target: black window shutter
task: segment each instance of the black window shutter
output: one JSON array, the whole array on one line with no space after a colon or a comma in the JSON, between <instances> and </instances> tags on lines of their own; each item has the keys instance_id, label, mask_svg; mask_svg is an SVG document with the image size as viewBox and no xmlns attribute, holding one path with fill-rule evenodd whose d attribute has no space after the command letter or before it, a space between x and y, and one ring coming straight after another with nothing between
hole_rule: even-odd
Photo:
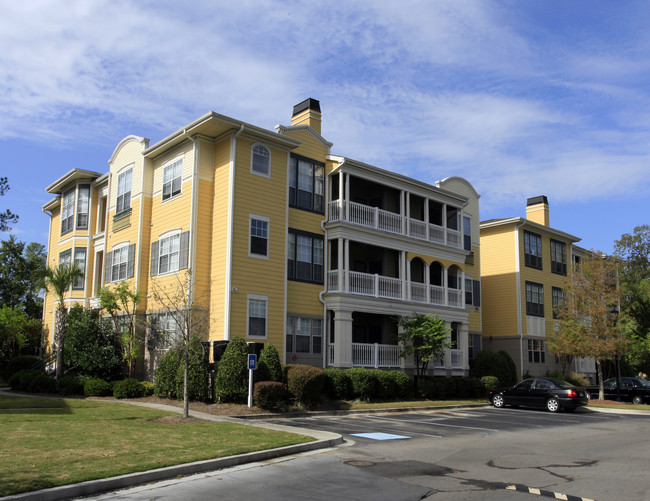
<instances>
[{"instance_id":1,"label":"black window shutter","mask_svg":"<svg viewBox=\"0 0 650 501\"><path fill-rule=\"evenodd\" d=\"M480 281L474 280L473 283L473 305L476 306L480 306L481 304L481 300L480 293L481 295Z\"/></svg>"},{"instance_id":2,"label":"black window shutter","mask_svg":"<svg viewBox=\"0 0 650 501\"><path fill-rule=\"evenodd\" d=\"M113 255L113 251L110 251L106 253L105 271L104 279L104 283L108 283L111 282L112 262Z\"/></svg>"},{"instance_id":3,"label":"black window shutter","mask_svg":"<svg viewBox=\"0 0 650 501\"><path fill-rule=\"evenodd\" d=\"M128 250L127 275L127 278L133 278L134 276L134 272L135 250L135 244L130 244Z\"/></svg>"},{"instance_id":4,"label":"black window shutter","mask_svg":"<svg viewBox=\"0 0 650 501\"><path fill-rule=\"evenodd\" d=\"M150 275L155 277L158 273L159 249L159 241L153 241L151 249L151 256Z\"/></svg>"},{"instance_id":5,"label":"black window shutter","mask_svg":"<svg viewBox=\"0 0 650 501\"><path fill-rule=\"evenodd\" d=\"M185 232L181 233L180 238L179 264L179 269L188 269L189 251L189 231Z\"/></svg>"}]
</instances>

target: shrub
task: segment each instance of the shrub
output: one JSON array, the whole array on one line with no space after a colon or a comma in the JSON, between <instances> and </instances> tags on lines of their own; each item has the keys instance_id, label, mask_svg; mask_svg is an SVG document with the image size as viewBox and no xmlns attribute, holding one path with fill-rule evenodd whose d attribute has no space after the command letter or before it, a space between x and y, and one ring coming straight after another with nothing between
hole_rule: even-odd
<instances>
[{"instance_id":1,"label":"shrub","mask_svg":"<svg viewBox=\"0 0 650 501\"><path fill-rule=\"evenodd\" d=\"M142 380L141 385L143 389L143 395L141 396L147 397L145 396L150 396L154 395L155 384L149 381L143 381Z\"/></svg>"},{"instance_id":2,"label":"shrub","mask_svg":"<svg viewBox=\"0 0 650 501\"><path fill-rule=\"evenodd\" d=\"M396 393L395 396L400 399L405 399L411 396L413 389L413 383L411 378L405 373L401 371L397 370L386 371L395 381L395 389Z\"/></svg>"},{"instance_id":3,"label":"shrub","mask_svg":"<svg viewBox=\"0 0 650 501\"><path fill-rule=\"evenodd\" d=\"M23 355L12 358L5 367L3 374L4 379L8 381L15 373L24 370L38 370L42 371L43 363L41 359L36 356Z\"/></svg>"},{"instance_id":4,"label":"shrub","mask_svg":"<svg viewBox=\"0 0 650 501\"><path fill-rule=\"evenodd\" d=\"M73 376L66 376L56 381L56 385L58 393L65 395L84 395L84 385L79 377Z\"/></svg>"},{"instance_id":5,"label":"shrub","mask_svg":"<svg viewBox=\"0 0 650 501\"><path fill-rule=\"evenodd\" d=\"M90 378L85 382L84 387L84 395L88 397L100 397L109 396L113 394L113 389L111 384L101 379L97 378Z\"/></svg>"},{"instance_id":6,"label":"shrub","mask_svg":"<svg viewBox=\"0 0 650 501\"><path fill-rule=\"evenodd\" d=\"M493 376L484 376L479 379L487 392L492 391L496 389L500 386L500 383L497 377Z\"/></svg>"},{"instance_id":7,"label":"shrub","mask_svg":"<svg viewBox=\"0 0 650 501\"><path fill-rule=\"evenodd\" d=\"M388 371L385 371L376 369L372 371L377 381L377 392L375 398L383 400L389 400L395 398L397 391L397 387L395 379Z\"/></svg>"},{"instance_id":8,"label":"shrub","mask_svg":"<svg viewBox=\"0 0 650 501\"><path fill-rule=\"evenodd\" d=\"M261 351L255 376L255 381L268 381L283 382L283 374L282 367L277 349L272 344L267 344Z\"/></svg>"},{"instance_id":9,"label":"shrub","mask_svg":"<svg viewBox=\"0 0 650 501\"><path fill-rule=\"evenodd\" d=\"M57 384L55 379L49 375L43 372L36 372L36 374L30 382L28 388L27 386L27 391L37 393L55 393L57 390Z\"/></svg>"},{"instance_id":10,"label":"shrub","mask_svg":"<svg viewBox=\"0 0 650 501\"><path fill-rule=\"evenodd\" d=\"M162 358L155 373L154 394L160 397L167 398L176 398L176 379L179 367L181 363L181 354L178 350L170 349Z\"/></svg>"},{"instance_id":11,"label":"shrub","mask_svg":"<svg viewBox=\"0 0 650 501\"><path fill-rule=\"evenodd\" d=\"M245 340L240 337L233 337L229 342L225 350L222 358L218 365L215 383L215 395L220 402L230 402L241 403L245 402L248 394L248 372L247 365L248 347Z\"/></svg>"},{"instance_id":12,"label":"shrub","mask_svg":"<svg viewBox=\"0 0 650 501\"><path fill-rule=\"evenodd\" d=\"M508 353L504 351L500 351L496 353L483 350L478 353L472 363L474 376L480 378L484 376L495 376L505 387L516 383L517 379L516 367L513 360Z\"/></svg>"},{"instance_id":13,"label":"shrub","mask_svg":"<svg viewBox=\"0 0 650 501\"><path fill-rule=\"evenodd\" d=\"M287 388L298 404L309 406L319 402L321 398L326 378L324 370L316 367L305 365L290 365L287 371Z\"/></svg>"},{"instance_id":14,"label":"shrub","mask_svg":"<svg viewBox=\"0 0 650 501\"><path fill-rule=\"evenodd\" d=\"M434 400L442 400L454 396L456 392L456 382L454 378L438 377L433 377L420 380L418 384L418 390L423 397Z\"/></svg>"},{"instance_id":15,"label":"shrub","mask_svg":"<svg viewBox=\"0 0 650 501\"><path fill-rule=\"evenodd\" d=\"M116 399L131 398L138 398L144 396L144 388L140 382L136 379L132 378L128 378L120 381L116 381L113 385L113 395Z\"/></svg>"},{"instance_id":16,"label":"shrub","mask_svg":"<svg viewBox=\"0 0 650 501\"><path fill-rule=\"evenodd\" d=\"M352 368L346 370L351 380L353 389L353 398L361 400L369 401L377 397L379 382L374 371L361 368Z\"/></svg>"},{"instance_id":17,"label":"shrub","mask_svg":"<svg viewBox=\"0 0 650 501\"><path fill-rule=\"evenodd\" d=\"M324 391L329 398L335 400L346 400L352 398L353 392L352 382L349 376L348 371L336 368L328 368L324 369L326 376Z\"/></svg>"},{"instance_id":18,"label":"shrub","mask_svg":"<svg viewBox=\"0 0 650 501\"><path fill-rule=\"evenodd\" d=\"M268 381L262 381L254 384L253 398L256 405L262 409L273 410L285 407L287 406L289 399L289 395L285 386L282 382Z\"/></svg>"},{"instance_id":19,"label":"shrub","mask_svg":"<svg viewBox=\"0 0 650 501\"><path fill-rule=\"evenodd\" d=\"M563 377L566 381L578 387L588 386L591 383L583 376L574 372L572 372Z\"/></svg>"},{"instance_id":20,"label":"shrub","mask_svg":"<svg viewBox=\"0 0 650 501\"><path fill-rule=\"evenodd\" d=\"M28 389L32 381L40 374L45 374L41 371L29 369L24 369L14 373L9 379L8 383L11 388L16 391L29 391Z\"/></svg>"}]
</instances>

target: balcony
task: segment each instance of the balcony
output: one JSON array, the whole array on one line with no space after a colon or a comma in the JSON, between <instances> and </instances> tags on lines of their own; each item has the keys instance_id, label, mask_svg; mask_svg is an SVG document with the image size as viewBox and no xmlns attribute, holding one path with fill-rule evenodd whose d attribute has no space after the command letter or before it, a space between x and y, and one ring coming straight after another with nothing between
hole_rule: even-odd
<instances>
[{"instance_id":1,"label":"balcony","mask_svg":"<svg viewBox=\"0 0 650 501\"><path fill-rule=\"evenodd\" d=\"M398 345L358 343L352 343L352 358L354 367L377 368L400 368L401 364L400 349ZM334 345L329 343L328 350L328 365L332 365L334 358Z\"/></svg>"},{"instance_id":2,"label":"balcony","mask_svg":"<svg viewBox=\"0 0 650 501\"><path fill-rule=\"evenodd\" d=\"M432 224L428 224L424 221L403 216L397 213L353 202L342 202L336 200L329 203L329 222L345 222L393 234L398 234L447 246L457 249L463 249L463 239L460 231Z\"/></svg>"},{"instance_id":3,"label":"balcony","mask_svg":"<svg viewBox=\"0 0 650 501\"><path fill-rule=\"evenodd\" d=\"M409 283L398 278L388 277L380 275L349 271L349 272L334 270L328 272L327 291L345 293L370 297L416 302L450 307L463 308L463 294L462 290L443 287L414 282ZM346 274L348 278L347 292L345 282Z\"/></svg>"}]
</instances>

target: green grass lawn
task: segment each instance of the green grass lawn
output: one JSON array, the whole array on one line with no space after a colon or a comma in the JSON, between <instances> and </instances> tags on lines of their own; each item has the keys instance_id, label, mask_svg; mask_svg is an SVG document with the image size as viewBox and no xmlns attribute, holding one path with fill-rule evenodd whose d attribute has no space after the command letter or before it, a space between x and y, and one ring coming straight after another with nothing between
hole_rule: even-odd
<instances>
[{"instance_id":1,"label":"green grass lawn","mask_svg":"<svg viewBox=\"0 0 650 501\"><path fill-rule=\"evenodd\" d=\"M167 412L118 403L74 399L9 397L0 395L0 468L2 480L0 484L0 496L4 496L99 478L108 477L189 462L233 455L312 441L309 437L232 423L203 421L169 422L158 419L175 415Z\"/></svg>"}]
</instances>

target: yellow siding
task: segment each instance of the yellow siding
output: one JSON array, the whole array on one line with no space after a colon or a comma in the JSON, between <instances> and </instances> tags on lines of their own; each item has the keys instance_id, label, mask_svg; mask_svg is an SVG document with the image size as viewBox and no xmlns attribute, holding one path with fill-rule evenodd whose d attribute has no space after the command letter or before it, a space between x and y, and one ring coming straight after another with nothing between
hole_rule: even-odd
<instances>
[{"instance_id":1,"label":"yellow siding","mask_svg":"<svg viewBox=\"0 0 650 501\"><path fill-rule=\"evenodd\" d=\"M193 144L188 141L155 159L153 167L153 179L152 190L154 196L162 196L162 190L164 175L164 167L179 159L183 160L182 178L183 182L182 194L186 194L185 189L192 186L186 182L190 180L193 173L194 157Z\"/></svg>"},{"instance_id":2,"label":"yellow siding","mask_svg":"<svg viewBox=\"0 0 650 501\"><path fill-rule=\"evenodd\" d=\"M325 156L329 154L329 148L316 139L313 135L306 131L291 131L283 133L293 138L301 140L302 144L292 151L295 153L321 162L325 162Z\"/></svg>"},{"instance_id":3,"label":"yellow siding","mask_svg":"<svg viewBox=\"0 0 650 501\"><path fill-rule=\"evenodd\" d=\"M133 167L132 178L132 185L131 198L133 207L133 199L140 196L143 178L142 165L143 161L142 152L143 150L142 145L137 139L131 139L125 143L113 160L110 170L111 174L111 184L109 190L109 206L114 212L117 199L117 191L118 175L125 170L129 166Z\"/></svg>"},{"instance_id":4,"label":"yellow siding","mask_svg":"<svg viewBox=\"0 0 650 501\"><path fill-rule=\"evenodd\" d=\"M195 243L196 261L195 266L193 271L195 284L195 297L198 304L207 308L210 304L211 272L211 265L212 221L212 206L214 195L214 183L209 181L199 180L198 207L198 217Z\"/></svg>"},{"instance_id":5,"label":"yellow siding","mask_svg":"<svg viewBox=\"0 0 650 501\"><path fill-rule=\"evenodd\" d=\"M484 337L510 336L518 334L517 311L516 276L515 233L511 225L506 227L481 229L481 265L483 328Z\"/></svg>"}]
</instances>

